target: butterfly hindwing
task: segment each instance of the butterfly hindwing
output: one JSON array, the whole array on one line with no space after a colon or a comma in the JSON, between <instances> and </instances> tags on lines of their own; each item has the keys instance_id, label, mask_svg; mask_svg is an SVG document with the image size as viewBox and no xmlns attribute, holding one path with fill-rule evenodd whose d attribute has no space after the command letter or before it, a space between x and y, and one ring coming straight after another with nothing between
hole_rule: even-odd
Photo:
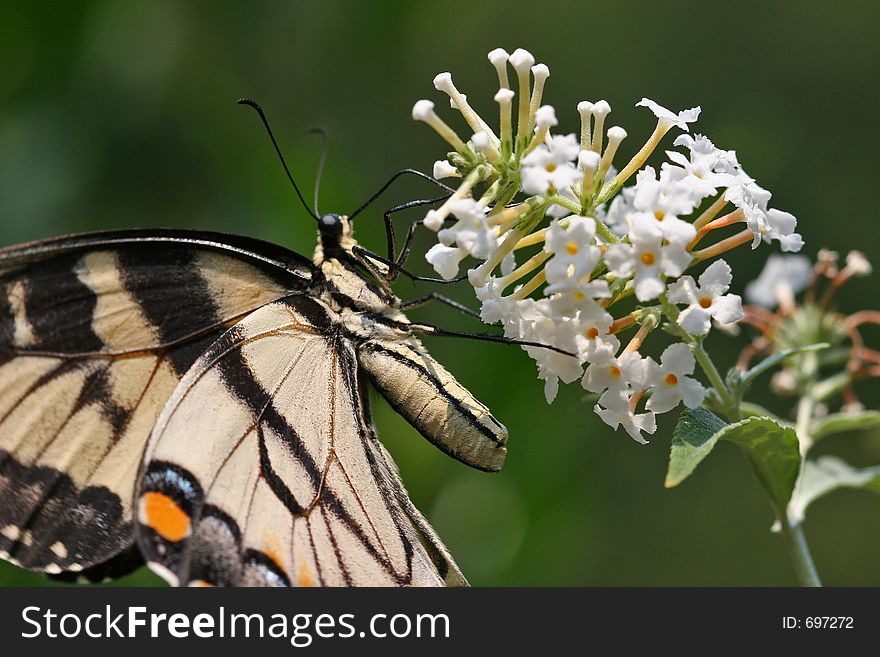
<instances>
[{"instance_id":1,"label":"butterfly hindwing","mask_svg":"<svg viewBox=\"0 0 880 657\"><path fill-rule=\"evenodd\" d=\"M410 502L393 465L373 432L354 345L327 305L306 295L294 295L259 308L232 328L199 359L184 378L159 419L149 445L137 505L139 544L150 565L173 583L223 585L429 585L465 582L445 549Z\"/></svg>"},{"instance_id":2,"label":"butterfly hindwing","mask_svg":"<svg viewBox=\"0 0 880 657\"><path fill-rule=\"evenodd\" d=\"M308 282L309 262L288 251L253 241L206 233L161 231L127 231L76 236L0 250L0 555L30 569L53 573L76 572L98 566L132 545L131 501L144 447L160 411L190 365L235 320L259 306L304 287ZM115 563L137 563L134 558Z\"/></svg>"}]
</instances>

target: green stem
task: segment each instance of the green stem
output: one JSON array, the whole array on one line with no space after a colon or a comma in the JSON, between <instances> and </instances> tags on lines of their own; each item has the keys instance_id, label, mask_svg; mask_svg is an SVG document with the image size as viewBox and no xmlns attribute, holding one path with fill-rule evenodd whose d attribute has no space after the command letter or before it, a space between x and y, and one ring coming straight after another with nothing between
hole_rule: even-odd
<instances>
[{"instance_id":1,"label":"green stem","mask_svg":"<svg viewBox=\"0 0 880 657\"><path fill-rule=\"evenodd\" d=\"M677 321L679 312L675 305L669 302L664 295L660 297L661 306L670 321L670 326L690 345L695 358L711 383L724 409L729 421L733 422L740 421L740 413L737 401L731 393L717 369L708 353L703 349L702 340L689 334L678 326Z\"/></svg>"},{"instance_id":2,"label":"green stem","mask_svg":"<svg viewBox=\"0 0 880 657\"><path fill-rule=\"evenodd\" d=\"M579 203L573 201L559 194L555 194L548 197L547 202L558 205L575 214L580 215L584 210ZM621 238L616 235L606 224L599 219L594 217L597 233L608 243L616 243L621 241Z\"/></svg>"},{"instance_id":3,"label":"green stem","mask_svg":"<svg viewBox=\"0 0 880 657\"><path fill-rule=\"evenodd\" d=\"M806 454L812 445L812 437L810 433L810 427L815 407L815 400L809 392L800 397L797 408L796 430L802 461L806 458Z\"/></svg>"},{"instance_id":4,"label":"green stem","mask_svg":"<svg viewBox=\"0 0 880 657\"><path fill-rule=\"evenodd\" d=\"M783 511L779 520L782 530L782 534L792 560L798 580L801 586L810 587L821 587L822 584L814 563L801 524L792 525Z\"/></svg>"},{"instance_id":5,"label":"green stem","mask_svg":"<svg viewBox=\"0 0 880 657\"><path fill-rule=\"evenodd\" d=\"M730 392L708 353L703 349L701 341L695 340L691 345L695 358L710 381L727 413L729 421L736 422L741 419L738 404Z\"/></svg>"},{"instance_id":6,"label":"green stem","mask_svg":"<svg viewBox=\"0 0 880 657\"><path fill-rule=\"evenodd\" d=\"M816 398L813 393L818 376L818 358L816 352L808 352L802 356L801 369L807 381L803 389L804 393L798 403L795 429L798 440L801 457L801 467L795 487L797 487L803 474L807 453L812 444L811 429L816 403ZM807 542L801 524L792 524L785 509L777 511L783 537L789 552L798 580L802 586L818 587L822 585Z\"/></svg>"}]
</instances>

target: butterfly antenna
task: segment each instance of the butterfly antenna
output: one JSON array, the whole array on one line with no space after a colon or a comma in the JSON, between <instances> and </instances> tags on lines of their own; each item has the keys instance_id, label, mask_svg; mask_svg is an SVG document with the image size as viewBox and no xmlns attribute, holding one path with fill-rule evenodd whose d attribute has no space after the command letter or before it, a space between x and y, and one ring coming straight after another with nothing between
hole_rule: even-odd
<instances>
[{"instance_id":1,"label":"butterfly antenna","mask_svg":"<svg viewBox=\"0 0 880 657\"><path fill-rule=\"evenodd\" d=\"M327 157L329 144L329 136L328 132L324 127L316 126L309 129L309 132L313 134L320 134L322 138L323 143L321 155L319 161L315 178L314 193L314 211L317 216L321 216L319 209L319 197L320 187Z\"/></svg>"},{"instance_id":2,"label":"butterfly antenna","mask_svg":"<svg viewBox=\"0 0 880 657\"><path fill-rule=\"evenodd\" d=\"M455 190L434 178L417 170L406 168L397 172L387 181L359 207L348 216L349 220L352 220L372 203L399 178L405 175L412 175L427 181L452 194Z\"/></svg>"},{"instance_id":3,"label":"butterfly antenna","mask_svg":"<svg viewBox=\"0 0 880 657\"><path fill-rule=\"evenodd\" d=\"M303 206L316 221L319 220L319 216L310 209L292 175L288 167L266 117L262 109L259 104L252 100L247 98L242 98L237 101L237 104L249 106L255 110L259 116L264 126L278 156L285 172Z\"/></svg>"}]
</instances>

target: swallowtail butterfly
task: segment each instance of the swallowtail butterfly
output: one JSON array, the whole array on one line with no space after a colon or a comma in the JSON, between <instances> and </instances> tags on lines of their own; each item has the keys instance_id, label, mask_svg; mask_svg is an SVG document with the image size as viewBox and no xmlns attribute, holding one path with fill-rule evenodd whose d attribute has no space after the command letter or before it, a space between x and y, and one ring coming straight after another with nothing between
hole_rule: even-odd
<instances>
[{"instance_id":1,"label":"swallowtail butterfly","mask_svg":"<svg viewBox=\"0 0 880 657\"><path fill-rule=\"evenodd\" d=\"M172 584L245 585L434 585L467 583L451 556L405 492L393 461L376 436L367 395L368 382L426 438L457 460L483 470L499 470L505 455L506 429L424 349L394 296L366 276L347 217L327 214L319 220L319 241L313 262L284 248L253 239L206 232L139 230L75 235L0 250L0 554L20 566L52 574L77 573L91 578L120 575L140 563L138 555Z\"/></svg>"},{"instance_id":2,"label":"swallowtail butterfly","mask_svg":"<svg viewBox=\"0 0 880 657\"><path fill-rule=\"evenodd\" d=\"M313 261L272 243L219 233L169 230L135 230L82 234L0 249L0 557L26 568L66 578L101 579L125 574L145 562L174 585L463 585L468 583L443 544L409 498L391 458L377 438L367 394L369 384L435 446L468 465L491 472L500 469L505 456L506 429L428 353L414 333L432 328L410 323L387 283L389 264L363 257L346 216L316 214L319 238Z\"/></svg>"}]
</instances>

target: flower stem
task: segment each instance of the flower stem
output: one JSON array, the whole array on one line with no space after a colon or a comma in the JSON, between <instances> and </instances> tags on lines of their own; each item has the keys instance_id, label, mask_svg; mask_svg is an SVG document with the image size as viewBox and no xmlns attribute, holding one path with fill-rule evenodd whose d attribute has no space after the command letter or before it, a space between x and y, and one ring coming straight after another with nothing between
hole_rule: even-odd
<instances>
[{"instance_id":1,"label":"flower stem","mask_svg":"<svg viewBox=\"0 0 880 657\"><path fill-rule=\"evenodd\" d=\"M679 314L678 309L663 296L660 298L663 311L670 320L670 325L683 339L690 346L695 358L711 383L724 409L729 421L734 422L740 420L740 412L738 403L728 388L708 353L704 350L701 339L692 336L678 326L677 321Z\"/></svg>"},{"instance_id":2,"label":"flower stem","mask_svg":"<svg viewBox=\"0 0 880 657\"><path fill-rule=\"evenodd\" d=\"M811 555L801 524L792 524L783 512L780 522L783 538L788 550L800 585L807 587L821 587L822 584Z\"/></svg>"},{"instance_id":3,"label":"flower stem","mask_svg":"<svg viewBox=\"0 0 880 657\"><path fill-rule=\"evenodd\" d=\"M738 404L729 390L711 358L702 346L702 341L696 340L690 344L695 358L706 375L716 392L723 406L727 411L728 419L732 422L736 422L741 419Z\"/></svg>"}]
</instances>

